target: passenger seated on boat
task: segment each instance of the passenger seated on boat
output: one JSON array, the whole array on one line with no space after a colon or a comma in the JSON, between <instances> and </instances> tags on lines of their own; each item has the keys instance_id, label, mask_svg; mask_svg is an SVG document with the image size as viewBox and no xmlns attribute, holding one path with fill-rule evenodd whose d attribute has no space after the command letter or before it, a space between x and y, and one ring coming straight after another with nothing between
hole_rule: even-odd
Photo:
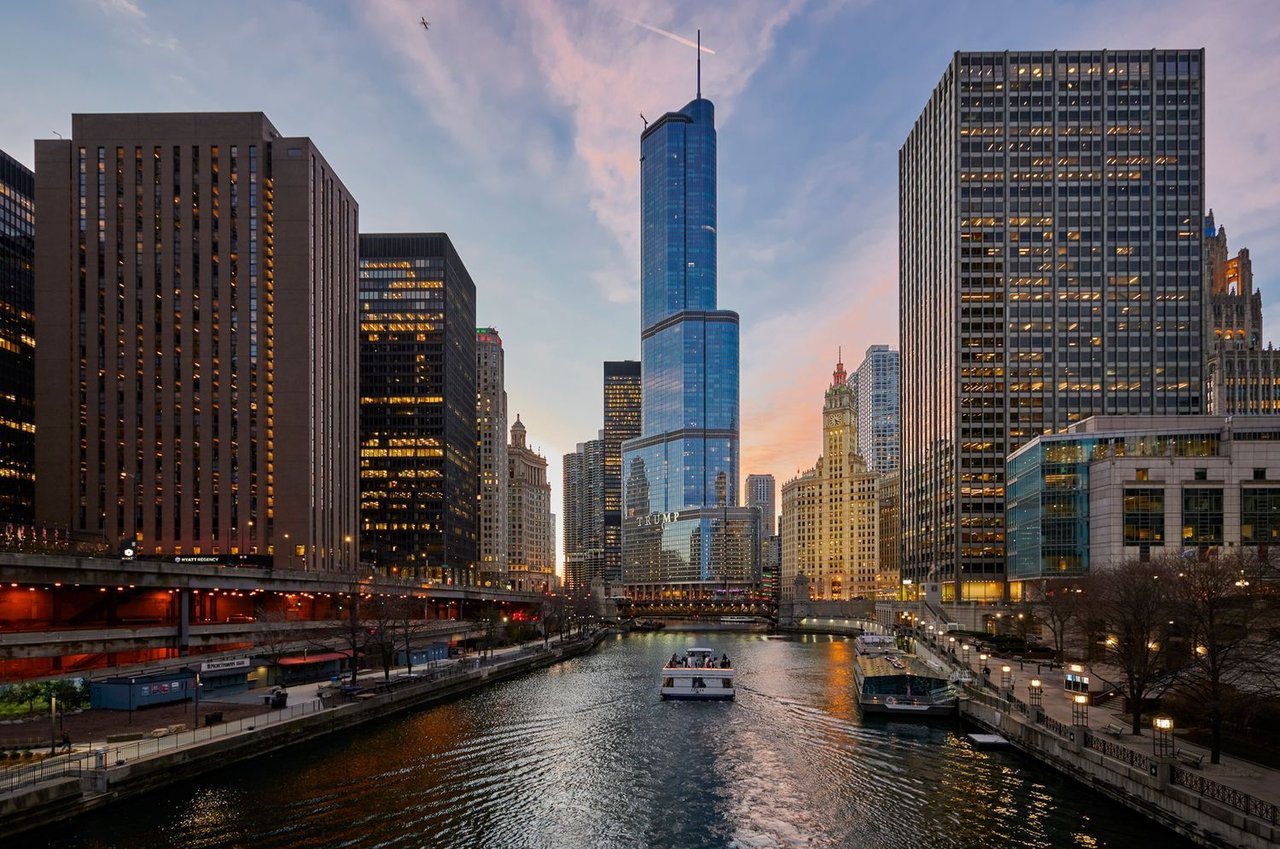
<instances>
[{"instance_id":1,"label":"passenger seated on boat","mask_svg":"<svg viewBox=\"0 0 1280 849\"><path fill-rule=\"evenodd\" d=\"M721 668L730 668L730 661L729 657L727 653L722 657Z\"/></svg>"},{"instance_id":2,"label":"passenger seated on boat","mask_svg":"<svg viewBox=\"0 0 1280 849\"><path fill-rule=\"evenodd\" d=\"M668 664L669 667L676 667L678 664L677 656L674 652Z\"/></svg>"}]
</instances>

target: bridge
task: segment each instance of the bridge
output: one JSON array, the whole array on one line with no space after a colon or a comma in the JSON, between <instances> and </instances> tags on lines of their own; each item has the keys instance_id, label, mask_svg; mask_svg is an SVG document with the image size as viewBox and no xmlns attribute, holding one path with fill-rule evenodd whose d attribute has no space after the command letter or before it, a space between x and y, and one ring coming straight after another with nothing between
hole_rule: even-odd
<instances>
[{"instance_id":1,"label":"bridge","mask_svg":"<svg viewBox=\"0 0 1280 849\"><path fill-rule=\"evenodd\" d=\"M353 619L352 611L372 599L400 604L399 615L439 629L450 643L474 638L473 628L463 623L506 616L515 621L542 620L563 603L559 597L533 593L417 582L366 574L347 574L204 564L63 553L0 552L0 681L154 662L194 654L247 651L269 631L271 641L284 643L310 640L327 631L334 632Z\"/></svg>"}]
</instances>

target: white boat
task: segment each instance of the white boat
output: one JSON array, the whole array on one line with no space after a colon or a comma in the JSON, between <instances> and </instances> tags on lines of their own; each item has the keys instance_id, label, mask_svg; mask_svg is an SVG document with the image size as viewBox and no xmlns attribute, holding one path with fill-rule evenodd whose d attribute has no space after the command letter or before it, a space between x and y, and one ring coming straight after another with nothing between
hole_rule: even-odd
<instances>
[{"instance_id":1,"label":"white boat","mask_svg":"<svg viewBox=\"0 0 1280 849\"><path fill-rule=\"evenodd\" d=\"M712 648L692 647L681 657L673 656L664 667L660 695L664 699L711 700L731 700L735 698L733 679L734 671L727 656L716 657Z\"/></svg>"}]
</instances>

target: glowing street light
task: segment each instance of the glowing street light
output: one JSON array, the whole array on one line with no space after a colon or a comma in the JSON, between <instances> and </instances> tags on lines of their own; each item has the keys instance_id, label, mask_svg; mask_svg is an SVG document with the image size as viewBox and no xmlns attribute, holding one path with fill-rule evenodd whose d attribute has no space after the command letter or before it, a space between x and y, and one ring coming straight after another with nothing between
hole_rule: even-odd
<instances>
[{"instance_id":1,"label":"glowing street light","mask_svg":"<svg viewBox=\"0 0 1280 849\"><path fill-rule=\"evenodd\" d=\"M1043 682L1038 678L1033 678L1028 682L1029 698L1031 706L1038 708L1042 706L1043 690Z\"/></svg>"},{"instance_id":2,"label":"glowing street light","mask_svg":"<svg viewBox=\"0 0 1280 849\"><path fill-rule=\"evenodd\" d=\"M1173 734L1174 723L1172 718L1161 713L1152 719L1153 730L1153 753L1160 757L1170 756L1174 753Z\"/></svg>"},{"instance_id":3,"label":"glowing street light","mask_svg":"<svg viewBox=\"0 0 1280 849\"><path fill-rule=\"evenodd\" d=\"M1072 722L1076 725L1088 725L1088 714L1089 696L1083 693L1078 693L1073 697L1072 704Z\"/></svg>"}]
</instances>

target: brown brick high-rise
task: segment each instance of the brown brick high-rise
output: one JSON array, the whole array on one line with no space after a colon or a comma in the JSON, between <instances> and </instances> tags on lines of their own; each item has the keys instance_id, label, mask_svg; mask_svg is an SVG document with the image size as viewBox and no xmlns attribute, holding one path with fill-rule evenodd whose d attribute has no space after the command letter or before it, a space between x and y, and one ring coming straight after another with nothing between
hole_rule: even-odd
<instances>
[{"instance_id":1,"label":"brown brick high-rise","mask_svg":"<svg viewBox=\"0 0 1280 849\"><path fill-rule=\"evenodd\" d=\"M37 141L37 359L36 520L101 537L114 548L136 540L140 557L270 555L281 569L354 570L357 550L357 337L356 330L357 204L308 138L283 138L262 113L73 115L72 139Z\"/></svg>"}]
</instances>

